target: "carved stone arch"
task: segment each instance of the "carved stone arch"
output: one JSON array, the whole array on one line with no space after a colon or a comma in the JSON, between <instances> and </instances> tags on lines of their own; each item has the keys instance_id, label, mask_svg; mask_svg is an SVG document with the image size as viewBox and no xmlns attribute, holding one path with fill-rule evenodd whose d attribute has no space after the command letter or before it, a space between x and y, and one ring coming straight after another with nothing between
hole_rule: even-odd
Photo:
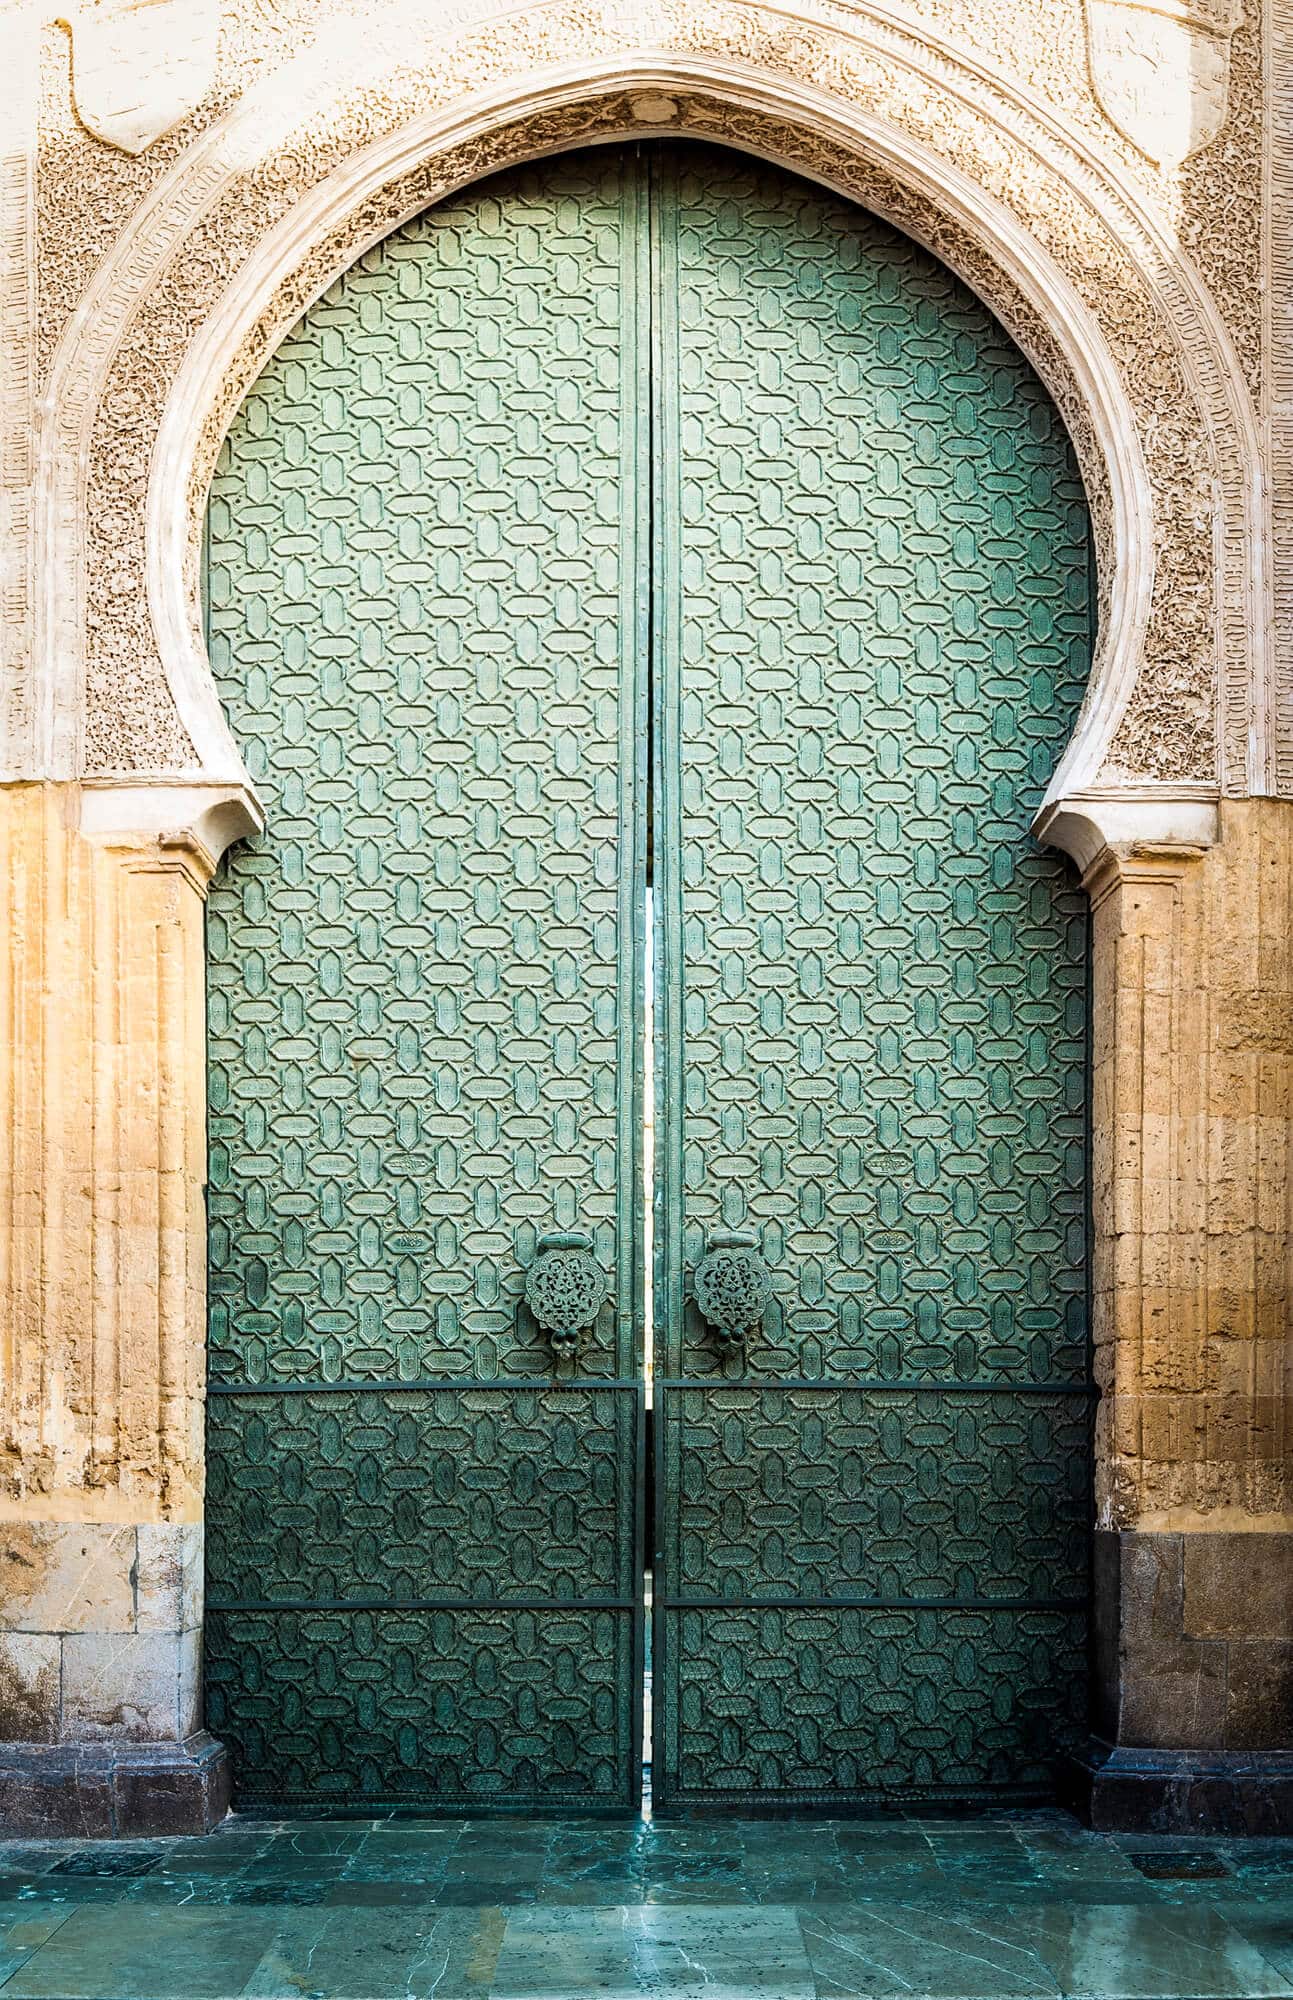
<instances>
[{"instance_id":1,"label":"carved stone arch","mask_svg":"<svg viewBox=\"0 0 1293 2000\"><path fill-rule=\"evenodd\" d=\"M385 0L360 49L315 48L248 93L185 153L150 195L69 325L53 371L43 513L47 586L37 764L51 774L84 777L88 826L170 822L194 787L219 813L211 834L226 839L255 816L239 760L219 714L199 625L197 553L205 491L224 428L271 349L305 308L363 250L428 203L514 161L626 135L686 132L763 154L873 209L928 245L985 299L1046 380L1074 436L1093 512L1101 586L1100 638L1087 703L1048 800L1047 831L1078 852L1107 818L1120 837L1207 838L1219 783L1244 791L1265 754L1251 596L1264 588L1256 512L1260 491L1256 428L1226 334L1194 271L1090 148L1017 85L862 8L843 32L758 5L664 5L652 47L607 17L597 48L559 3L417 37L406 0ZM88 546L86 574L58 574L57 547L71 566Z\"/></svg>"},{"instance_id":2,"label":"carved stone arch","mask_svg":"<svg viewBox=\"0 0 1293 2000\"><path fill-rule=\"evenodd\" d=\"M415 121L318 185L260 242L189 349L174 385L158 435L149 494L147 579L155 630L181 714L205 761L228 752L206 656L196 581L202 513L218 448L239 403L276 345L305 310L363 252L426 206L485 173L581 144L688 131L774 160L862 203L922 241L987 298L1047 382L1071 423L1093 509L1103 561L1101 648L1084 716L1058 777L1061 791L1093 781L1132 687L1148 620L1152 567L1153 506L1135 423L1107 344L1060 269L966 181L861 113L845 136L832 106L689 65L687 75L659 62L617 75L540 84L519 114L463 134L428 118Z\"/></svg>"}]
</instances>

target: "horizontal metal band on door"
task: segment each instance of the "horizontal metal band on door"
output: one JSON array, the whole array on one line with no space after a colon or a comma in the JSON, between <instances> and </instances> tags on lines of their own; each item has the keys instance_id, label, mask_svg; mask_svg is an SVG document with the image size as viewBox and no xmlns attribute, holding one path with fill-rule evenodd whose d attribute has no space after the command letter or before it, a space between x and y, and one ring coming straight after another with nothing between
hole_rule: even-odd
<instances>
[{"instance_id":1,"label":"horizontal metal band on door","mask_svg":"<svg viewBox=\"0 0 1293 2000\"><path fill-rule=\"evenodd\" d=\"M289 1614L319 1612L342 1612L356 1615L395 1612L460 1612L464 1611L547 1612L590 1612L633 1613L639 1608L635 1600L609 1599L472 1598L459 1596L451 1598L352 1600L343 1599L208 1601L207 1610L228 1613Z\"/></svg>"},{"instance_id":2,"label":"horizontal metal band on door","mask_svg":"<svg viewBox=\"0 0 1293 2000\"><path fill-rule=\"evenodd\" d=\"M1066 1382L925 1381L913 1379L890 1381L840 1378L806 1379L695 1376L683 1378L655 1378L654 1387L661 1391L742 1389L746 1390L893 1393L1064 1395L1096 1399L1099 1393L1093 1384ZM208 1383L208 1395L260 1395L284 1393L387 1393L485 1391L514 1392L542 1392L568 1390L639 1391L645 1385L636 1378L515 1378L484 1380L468 1377L403 1380L349 1380L334 1382Z\"/></svg>"},{"instance_id":3,"label":"horizontal metal band on door","mask_svg":"<svg viewBox=\"0 0 1293 2000\"><path fill-rule=\"evenodd\" d=\"M252 1383L209 1382L207 1389L208 1396L233 1395L377 1393L456 1393L482 1391L542 1393L567 1390L640 1392L645 1384L638 1378L506 1378L480 1379L467 1375L451 1378L421 1378L404 1381L385 1380L299 1381Z\"/></svg>"},{"instance_id":4,"label":"horizontal metal band on door","mask_svg":"<svg viewBox=\"0 0 1293 2000\"><path fill-rule=\"evenodd\" d=\"M1093 1384L1079 1382L1029 1382L978 1380L880 1380L860 1378L719 1377L699 1375L686 1377L655 1378L654 1387L662 1391L684 1391L732 1389L755 1390L881 1393L1006 1394L1067 1395L1095 1398L1099 1392Z\"/></svg>"},{"instance_id":5,"label":"horizontal metal band on door","mask_svg":"<svg viewBox=\"0 0 1293 2000\"><path fill-rule=\"evenodd\" d=\"M1026 1599L1000 1598L929 1598L841 1596L782 1596L756 1597L655 1597L652 1606L659 1611L680 1611L821 1609L895 1611L902 1610L937 1611L1085 1611L1089 1601L1087 1596Z\"/></svg>"},{"instance_id":6,"label":"horizontal metal band on door","mask_svg":"<svg viewBox=\"0 0 1293 2000\"><path fill-rule=\"evenodd\" d=\"M777 1596L764 1598L655 1598L656 1610L776 1610L793 1609L963 1611L1075 1611L1087 1608L1087 1597L1063 1597L1028 1599L984 1598L879 1598L871 1597ZM408 1611L631 1612L637 1608L633 1601L593 1599L457 1599L319 1600L260 1600L208 1603L207 1611L289 1614L322 1611L362 1614Z\"/></svg>"}]
</instances>

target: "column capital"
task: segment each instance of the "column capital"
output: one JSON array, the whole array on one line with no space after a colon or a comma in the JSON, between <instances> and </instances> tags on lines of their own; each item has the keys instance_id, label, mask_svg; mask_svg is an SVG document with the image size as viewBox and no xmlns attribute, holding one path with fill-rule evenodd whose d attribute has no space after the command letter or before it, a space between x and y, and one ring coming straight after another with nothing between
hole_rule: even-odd
<instances>
[{"instance_id":1,"label":"column capital","mask_svg":"<svg viewBox=\"0 0 1293 2000\"><path fill-rule=\"evenodd\" d=\"M80 832L104 847L137 848L156 866L187 873L200 894L204 892L224 852L234 842L263 830L264 813L251 785L237 781L133 778L85 780L81 784Z\"/></svg>"},{"instance_id":2,"label":"column capital","mask_svg":"<svg viewBox=\"0 0 1293 2000\"><path fill-rule=\"evenodd\" d=\"M1219 795L1216 786L1187 783L1174 786L1136 785L1080 790L1044 803L1033 822L1033 832L1039 841L1058 847L1075 861L1089 887L1098 879L1102 864L1111 857L1120 871L1132 860L1156 856L1160 865L1174 856L1183 861L1196 858L1216 843L1218 837Z\"/></svg>"}]
</instances>

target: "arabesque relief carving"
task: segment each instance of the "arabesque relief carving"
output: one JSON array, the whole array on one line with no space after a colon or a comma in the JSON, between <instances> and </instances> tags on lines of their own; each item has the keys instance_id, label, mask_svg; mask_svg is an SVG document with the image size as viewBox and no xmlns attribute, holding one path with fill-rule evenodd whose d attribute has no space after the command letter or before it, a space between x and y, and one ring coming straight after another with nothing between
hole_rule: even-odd
<instances>
[{"instance_id":1,"label":"arabesque relief carving","mask_svg":"<svg viewBox=\"0 0 1293 2000\"><path fill-rule=\"evenodd\" d=\"M594 89L558 139L551 111L518 130L518 87L552 67L616 68L629 85L634 50L662 54L679 70L679 124L780 157L884 212L944 255L994 306L1043 372L1075 435L1099 524L1103 483L1082 384L1071 381L1055 304L1022 306L991 252L929 192L897 181L842 131L851 119L884 120L997 205L1079 293L1120 376L1152 495L1152 575L1141 679L1104 762L1107 783L1245 787L1251 773L1293 768L1293 732L1258 656L1265 632L1256 423L1246 379L1259 348L1256 287L1210 298L1208 245L1191 224L1188 256L1123 135L1109 124L1103 165L1092 150L1104 119L1082 65L1085 27L1097 11L1151 17L1129 0L1043 0L1053 36L1029 21L1012 40L1004 4L969 10L961 0L918 0L908 15L808 0L791 17L751 0L539 0L501 15L490 0L459 0L430 19L412 0L223 0L217 77L196 115L161 139L140 164L68 127L66 71L46 55L48 158L36 205L42 240L42 326L53 335L63 317L75 338L52 356L50 450L68 482L45 516L64 550L89 546L87 574L54 589L45 663L58 659L66 713L28 730L104 781L151 771L192 772L200 761L158 647L146 578L144 520L159 424L184 357L228 286L237 284L273 231L368 148L420 115L452 118L481 91L515 106L463 146L430 146L419 174L395 174L389 206L372 196L321 241L303 242L297 279L214 365L243 385L313 291L340 268L324 260L359 252L379 209L395 224L415 180L433 201L451 159L476 155L482 173L536 147L607 135L608 103ZM1259 198L1253 1L1215 0L1209 9L1153 17L1236 51L1226 136L1188 166L1193 206L1224 154L1229 238L1254 243L1260 233L1232 226ZM820 117L839 115L839 138L829 143L745 94L809 94ZM685 80L689 63L730 68L733 92L722 109ZM166 18L175 0L111 9L135 33ZM1099 525L1104 601L1124 553ZM218 435L197 446L198 477L208 473ZM69 536L70 506L85 528ZM513 121L514 145L495 143Z\"/></svg>"}]
</instances>

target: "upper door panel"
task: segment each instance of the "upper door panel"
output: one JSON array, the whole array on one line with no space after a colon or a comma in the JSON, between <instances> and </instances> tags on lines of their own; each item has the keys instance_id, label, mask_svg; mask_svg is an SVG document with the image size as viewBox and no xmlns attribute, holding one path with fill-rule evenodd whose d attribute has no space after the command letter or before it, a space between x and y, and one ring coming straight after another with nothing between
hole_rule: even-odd
<instances>
[{"instance_id":1,"label":"upper door panel","mask_svg":"<svg viewBox=\"0 0 1293 2000\"><path fill-rule=\"evenodd\" d=\"M637 1796L639 1081L635 1026L640 980L646 408L639 275L644 237L636 159L616 150L550 163L477 187L425 214L370 252L309 312L264 373L233 426L212 491L209 552L210 647L229 719L267 804L268 833L232 852L210 895L211 1351L208 1668L212 1725L231 1743L242 1799L625 1805ZM613 1293L565 1377L519 1294L539 1236L554 1229L588 1231Z\"/></svg>"}]
</instances>

